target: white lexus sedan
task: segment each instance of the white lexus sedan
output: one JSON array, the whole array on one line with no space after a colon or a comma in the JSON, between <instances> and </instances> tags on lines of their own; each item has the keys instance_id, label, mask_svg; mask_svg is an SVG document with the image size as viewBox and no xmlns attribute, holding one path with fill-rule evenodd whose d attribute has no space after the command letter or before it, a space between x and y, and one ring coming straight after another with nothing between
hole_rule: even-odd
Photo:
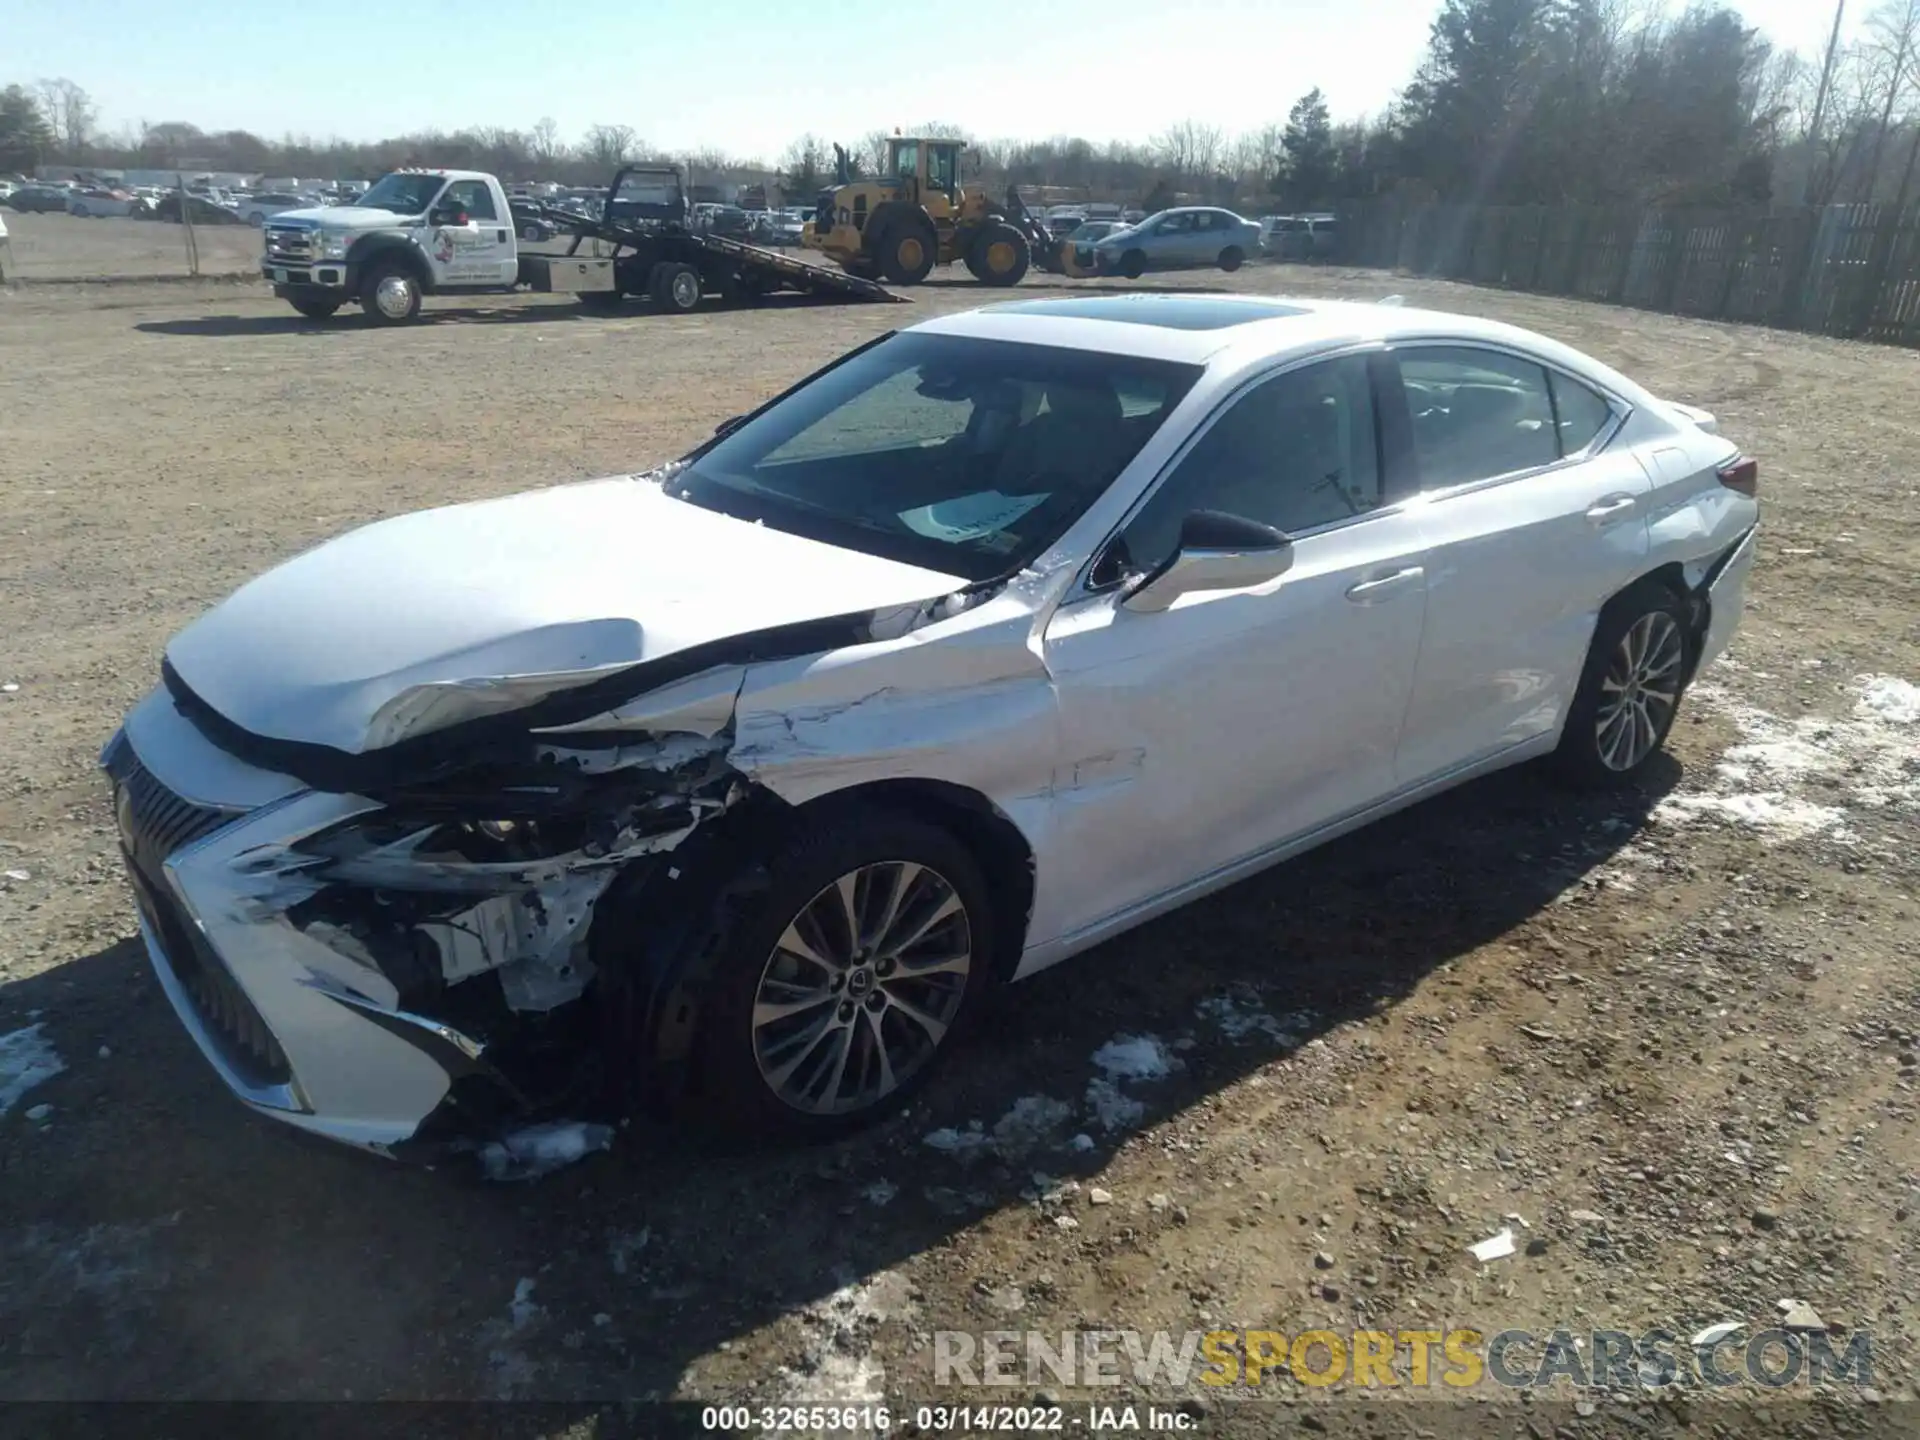
<instances>
[{"instance_id":1,"label":"white lexus sedan","mask_svg":"<svg viewBox=\"0 0 1920 1440\"><path fill-rule=\"evenodd\" d=\"M546 1122L691 1103L707 1123L796 1138L838 1131L899 1103L955 1044L989 992L1341 833L1478 775L1540 757L1580 784L1632 784L1665 740L1686 686L1734 632L1754 547L1756 470L1704 411L1666 401L1565 345L1506 325L1401 307L1215 296L1107 295L1006 303L935 319L860 347L660 469L386 519L299 555L247 584L169 643L159 685L104 750L148 953L181 1021L232 1090L254 1108L304 1129L396 1157L468 1152Z\"/></svg>"}]
</instances>

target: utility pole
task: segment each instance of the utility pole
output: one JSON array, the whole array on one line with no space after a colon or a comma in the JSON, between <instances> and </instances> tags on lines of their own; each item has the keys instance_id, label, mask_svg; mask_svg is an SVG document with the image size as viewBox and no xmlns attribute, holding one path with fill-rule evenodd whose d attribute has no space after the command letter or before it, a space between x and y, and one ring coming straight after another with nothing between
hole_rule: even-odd
<instances>
[{"instance_id":1,"label":"utility pole","mask_svg":"<svg viewBox=\"0 0 1920 1440\"><path fill-rule=\"evenodd\" d=\"M1843 20L1846 0L1837 0L1833 23L1826 51L1816 98L1816 102L1807 137L1807 162L1802 181L1800 203L1804 206L1807 202L1816 162L1821 131L1825 113Z\"/></svg>"}]
</instances>

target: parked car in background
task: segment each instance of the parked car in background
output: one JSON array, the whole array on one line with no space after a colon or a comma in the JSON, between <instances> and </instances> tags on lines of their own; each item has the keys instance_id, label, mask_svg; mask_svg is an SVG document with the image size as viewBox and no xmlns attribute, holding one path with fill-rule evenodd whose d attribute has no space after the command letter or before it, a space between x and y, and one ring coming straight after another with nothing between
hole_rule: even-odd
<instances>
[{"instance_id":1,"label":"parked car in background","mask_svg":"<svg viewBox=\"0 0 1920 1440\"><path fill-rule=\"evenodd\" d=\"M1259 225L1231 211L1215 207L1177 207L1149 216L1138 224L1109 233L1093 245L1093 258L1100 271L1136 278L1148 271L1216 266L1224 271L1236 271L1249 256L1260 254Z\"/></svg>"},{"instance_id":2,"label":"parked car in background","mask_svg":"<svg viewBox=\"0 0 1920 1440\"><path fill-rule=\"evenodd\" d=\"M185 198L188 215L195 224L216 225L239 225L244 223L232 209L218 204L203 195L188 194ZM153 219L177 223L181 222L182 194L176 190L164 194L148 213Z\"/></svg>"},{"instance_id":3,"label":"parked car in background","mask_svg":"<svg viewBox=\"0 0 1920 1440\"><path fill-rule=\"evenodd\" d=\"M68 208L68 192L63 188L42 184L29 184L16 188L5 202L13 209L20 212L66 212Z\"/></svg>"},{"instance_id":4,"label":"parked car in background","mask_svg":"<svg viewBox=\"0 0 1920 1440\"><path fill-rule=\"evenodd\" d=\"M1086 294L941 316L863 346L663 467L389 518L317 546L254 579L171 638L158 679L102 752L142 938L162 992L229 1091L260 1114L388 1157L453 1158L595 1103L681 1102L697 1125L784 1139L820 1138L900 1110L998 990L1306 850L1479 776L1539 758L1576 785L1633 789L1654 764L1691 682L1734 636L1755 548L1757 468L1705 411L1671 402L1561 342L1479 318L1383 306L1212 295ZM1062 983L1097 992L1108 972L1096 964Z\"/></svg>"},{"instance_id":5,"label":"parked car in background","mask_svg":"<svg viewBox=\"0 0 1920 1440\"><path fill-rule=\"evenodd\" d=\"M320 203L317 197L304 196L293 192L261 192L238 198L232 208L239 218L256 227L264 226L267 219L292 210L310 208Z\"/></svg>"},{"instance_id":6,"label":"parked car in background","mask_svg":"<svg viewBox=\"0 0 1920 1440\"><path fill-rule=\"evenodd\" d=\"M70 215L86 218L113 216L124 217L146 209L148 204L130 191L98 186L83 186L69 192L67 198L67 210Z\"/></svg>"},{"instance_id":7,"label":"parked car in background","mask_svg":"<svg viewBox=\"0 0 1920 1440\"><path fill-rule=\"evenodd\" d=\"M509 206L516 232L520 241L535 243L550 240L559 232L554 224L530 207L535 203L531 197L509 195Z\"/></svg>"},{"instance_id":8,"label":"parked car in background","mask_svg":"<svg viewBox=\"0 0 1920 1440\"><path fill-rule=\"evenodd\" d=\"M1261 217L1261 245L1268 258L1285 261L1302 261L1329 257L1336 249L1338 230L1337 217L1329 213Z\"/></svg>"}]
</instances>

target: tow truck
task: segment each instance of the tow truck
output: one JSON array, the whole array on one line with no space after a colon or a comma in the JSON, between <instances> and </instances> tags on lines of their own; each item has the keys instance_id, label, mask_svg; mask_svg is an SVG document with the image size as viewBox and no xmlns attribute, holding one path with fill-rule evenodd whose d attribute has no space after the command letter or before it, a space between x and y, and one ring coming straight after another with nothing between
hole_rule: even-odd
<instances>
[{"instance_id":1,"label":"tow truck","mask_svg":"<svg viewBox=\"0 0 1920 1440\"><path fill-rule=\"evenodd\" d=\"M630 297L645 297L661 310L686 313L713 297L748 302L784 290L883 302L901 299L870 279L692 227L686 193L677 166L635 165L621 168L600 198L599 213L587 215L510 197L495 175L469 170L406 168L381 177L355 204L284 212L270 218L263 228L262 272L275 294L308 319L324 320L353 302L376 324L397 325L417 319L425 295L500 295L521 290L574 294L585 307L611 311ZM538 215L570 242L563 253L522 253L515 213Z\"/></svg>"}]
</instances>

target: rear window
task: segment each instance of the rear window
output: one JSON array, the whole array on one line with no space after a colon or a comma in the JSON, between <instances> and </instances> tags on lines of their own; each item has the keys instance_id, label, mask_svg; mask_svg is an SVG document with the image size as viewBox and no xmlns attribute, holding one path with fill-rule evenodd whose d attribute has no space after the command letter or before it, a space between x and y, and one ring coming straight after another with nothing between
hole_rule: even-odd
<instances>
[{"instance_id":1,"label":"rear window","mask_svg":"<svg viewBox=\"0 0 1920 1440\"><path fill-rule=\"evenodd\" d=\"M1109 486L1190 389L1200 369L1106 353L909 332L891 337L835 366L692 457L692 463L670 483L670 491L696 504L847 548L981 582L1015 571L1042 552Z\"/></svg>"}]
</instances>

